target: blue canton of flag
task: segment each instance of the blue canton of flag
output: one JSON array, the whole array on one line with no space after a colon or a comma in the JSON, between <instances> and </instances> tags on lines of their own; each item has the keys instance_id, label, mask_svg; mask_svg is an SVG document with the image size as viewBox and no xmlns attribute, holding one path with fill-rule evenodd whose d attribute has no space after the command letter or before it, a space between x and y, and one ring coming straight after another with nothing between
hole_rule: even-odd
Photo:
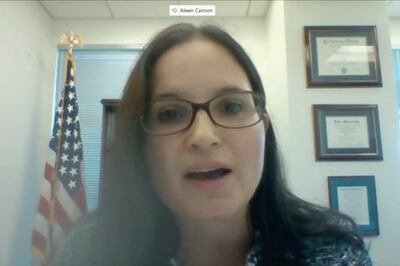
<instances>
[{"instance_id":1,"label":"blue canton of flag","mask_svg":"<svg viewBox=\"0 0 400 266\"><path fill-rule=\"evenodd\" d=\"M81 179L81 167L80 163L83 159L82 145L80 133L80 125L78 111L78 101L76 97L76 93L74 81L74 70L72 66L67 68L67 77L64 89L64 94L60 100L57 108L55 125L53 128L53 136L50 142L50 148L56 152L59 148L58 155L58 166L57 173L60 180L66 190L71 195L80 189L82 180ZM61 134L61 145L58 147L58 141L60 138ZM68 64L72 63L70 60ZM62 107L64 104L64 111Z\"/></svg>"}]
</instances>

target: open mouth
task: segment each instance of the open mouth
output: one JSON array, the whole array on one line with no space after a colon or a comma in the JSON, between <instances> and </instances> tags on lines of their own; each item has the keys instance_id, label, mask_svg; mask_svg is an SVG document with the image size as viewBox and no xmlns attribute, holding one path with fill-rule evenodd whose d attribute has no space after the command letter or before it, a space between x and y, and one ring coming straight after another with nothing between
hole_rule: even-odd
<instances>
[{"instance_id":1,"label":"open mouth","mask_svg":"<svg viewBox=\"0 0 400 266\"><path fill-rule=\"evenodd\" d=\"M204 180L204 181L208 180L212 180L221 178L227 175L233 171L231 169L219 168L218 169L214 169L206 171L190 172L186 174L185 173L185 178L191 179L194 180Z\"/></svg>"}]
</instances>

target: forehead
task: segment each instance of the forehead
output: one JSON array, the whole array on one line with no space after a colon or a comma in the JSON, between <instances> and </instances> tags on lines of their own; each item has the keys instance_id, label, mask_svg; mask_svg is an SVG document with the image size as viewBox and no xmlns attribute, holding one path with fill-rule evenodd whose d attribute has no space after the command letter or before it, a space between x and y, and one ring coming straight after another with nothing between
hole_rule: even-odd
<instances>
[{"instance_id":1,"label":"forehead","mask_svg":"<svg viewBox=\"0 0 400 266\"><path fill-rule=\"evenodd\" d=\"M152 98L157 98L158 95L169 93L178 94L185 98L195 100L204 100L215 95L220 90L227 87L235 87L247 91L252 90L249 81L245 72L236 60L225 47L212 41L204 39L194 39L189 41L175 46L165 52L156 63L153 73L153 79Z\"/></svg>"}]
</instances>

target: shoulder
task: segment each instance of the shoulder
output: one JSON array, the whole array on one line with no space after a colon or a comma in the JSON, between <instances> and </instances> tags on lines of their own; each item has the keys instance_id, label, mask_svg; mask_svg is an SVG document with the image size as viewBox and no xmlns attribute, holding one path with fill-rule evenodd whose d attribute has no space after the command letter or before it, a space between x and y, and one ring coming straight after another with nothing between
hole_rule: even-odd
<instances>
[{"instance_id":1,"label":"shoulder","mask_svg":"<svg viewBox=\"0 0 400 266\"><path fill-rule=\"evenodd\" d=\"M305 247L303 253L305 260L305 265L316 266L327 266L340 265L345 266L349 265L366 266L371 266L372 262L368 254L367 250L363 247L358 246L350 243L348 241L330 236L320 236L318 237L311 237L307 238L304 242Z\"/></svg>"},{"instance_id":2,"label":"shoulder","mask_svg":"<svg viewBox=\"0 0 400 266\"><path fill-rule=\"evenodd\" d=\"M51 264L53 266L57 266L90 265L97 265L92 260L97 258L96 243L98 241L97 237L98 221L96 213L89 213L80 219L69 233L67 239L59 249Z\"/></svg>"},{"instance_id":3,"label":"shoulder","mask_svg":"<svg viewBox=\"0 0 400 266\"><path fill-rule=\"evenodd\" d=\"M303 240L303 257L305 260L305 265L316 266L332 266L336 265L347 266L353 265L358 266L371 266L372 262L362 240L358 241L352 241L343 237L342 235L331 232L326 232L319 234L305 237ZM357 236L356 228L352 220L339 214L333 214L329 217L327 217L326 223L340 229L344 232L348 232L349 235L353 234Z\"/></svg>"}]
</instances>

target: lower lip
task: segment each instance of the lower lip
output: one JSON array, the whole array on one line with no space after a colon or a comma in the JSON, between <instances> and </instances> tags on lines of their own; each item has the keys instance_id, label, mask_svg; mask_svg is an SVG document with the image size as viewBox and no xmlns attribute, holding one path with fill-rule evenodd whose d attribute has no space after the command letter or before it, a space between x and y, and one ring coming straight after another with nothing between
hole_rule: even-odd
<instances>
[{"instance_id":1,"label":"lower lip","mask_svg":"<svg viewBox=\"0 0 400 266\"><path fill-rule=\"evenodd\" d=\"M187 178L185 179L194 186L201 189L216 189L224 185L227 179L232 173L233 172L230 172L226 174L225 175L218 178L212 179L195 179Z\"/></svg>"}]
</instances>

